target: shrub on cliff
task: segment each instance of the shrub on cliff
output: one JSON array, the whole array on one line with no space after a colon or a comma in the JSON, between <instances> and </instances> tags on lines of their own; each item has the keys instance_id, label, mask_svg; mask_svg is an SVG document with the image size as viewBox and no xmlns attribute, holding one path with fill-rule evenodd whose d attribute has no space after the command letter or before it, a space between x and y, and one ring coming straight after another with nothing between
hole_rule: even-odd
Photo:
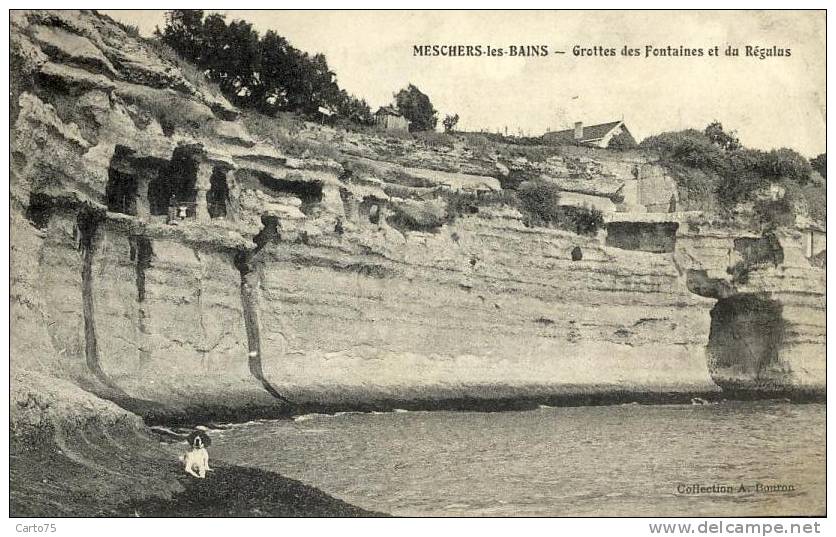
<instances>
[{"instance_id":1,"label":"shrub on cliff","mask_svg":"<svg viewBox=\"0 0 836 537\"><path fill-rule=\"evenodd\" d=\"M676 180L683 206L688 209L706 210L712 212L727 212L742 204L752 204L757 219L766 226L785 225L793 219L786 212L793 209L793 204L771 205L761 199L764 191L772 184L778 184L786 188L796 185L804 185L808 183L812 169L811 164L796 151L786 148L775 149L768 152L742 147L734 132L726 133L719 122L713 122L702 132L692 129L679 132L668 132L649 137L641 143L640 147L658 152Z\"/></svg>"},{"instance_id":2,"label":"shrub on cliff","mask_svg":"<svg viewBox=\"0 0 836 537\"><path fill-rule=\"evenodd\" d=\"M826 180L827 166L826 153L823 153L810 160L810 162L812 169L819 173Z\"/></svg>"},{"instance_id":3,"label":"shrub on cliff","mask_svg":"<svg viewBox=\"0 0 836 537\"><path fill-rule=\"evenodd\" d=\"M725 131L721 123L715 120L706 127L703 132L706 137L713 143L724 150L734 150L739 149L741 145L735 131Z\"/></svg>"},{"instance_id":4,"label":"shrub on cliff","mask_svg":"<svg viewBox=\"0 0 836 537\"><path fill-rule=\"evenodd\" d=\"M517 192L520 203L520 208L530 225L548 225L558 220L562 216L559 208L560 190L556 184L540 179L535 179L521 183Z\"/></svg>"},{"instance_id":5,"label":"shrub on cliff","mask_svg":"<svg viewBox=\"0 0 836 537\"><path fill-rule=\"evenodd\" d=\"M583 207L565 206L561 208L563 215L558 224L560 228L575 232L580 235L594 235L604 224L602 212L596 208L584 206Z\"/></svg>"},{"instance_id":6,"label":"shrub on cliff","mask_svg":"<svg viewBox=\"0 0 836 537\"><path fill-rule=\"evenodd\" d=\"M639 148L652 150L660 153L663 159L668 160L699 169L717 171L722 168L723 156L720 148L701 132L694 129L690 129L678 132L666 132L646 138L640 143Z\"/></svg>"},{"instance_id":7,"label":"shrub on cliff","mask_svg":"<svg viewBox=\"0 0 836 537\"><path fill-rule=\"evenodd\" d=\"M484 192L478 195L473 193L450 190L445 190L442 194L442 198L445 202L445 218L448 224L453 222L456 218L479 213L481 207L507 207L519 210L520 203L515 191L502 189L497 191Z\"/></svg>"},{"instance_id":8,"label":"shrub on cliff","mask_svg":"<svg viewBox=\"0 0 836 537\"><path fill-rule=\"evenodd\" d=\"M574 233L585 235L596 233L604 224L602 212L596 208L590 207L560 206L560 189L553 183L540 179L536 179L523 182L517 192L519 207L525 218L526 225L537 226L553 227L570 231Z\"/></svg>"},{"instance_id":9,"label":"shrub on cliff","mask_svg":"<svg viewBox=\"0 0 836 537\"><path fill-rule=\"evenodd\" d=\"M638 145L633 137L626 131L613 136L608 143L607 148L612 150L623 151L634 149L638 147Z\"/></svg>"},{"instance_id":10,"label":"shrub on cliff","mask_svg":"<svg viewBox=\"0 0 836 537\"><path fill-rule=\"evenodd\" d=\"M786 148L772 149L764 156L762 164L762 174L776 178L785 178L800 184L804 184L808 181L813 170L810 162L797 152L791 149Z\"/></svg>"}]
</instances>

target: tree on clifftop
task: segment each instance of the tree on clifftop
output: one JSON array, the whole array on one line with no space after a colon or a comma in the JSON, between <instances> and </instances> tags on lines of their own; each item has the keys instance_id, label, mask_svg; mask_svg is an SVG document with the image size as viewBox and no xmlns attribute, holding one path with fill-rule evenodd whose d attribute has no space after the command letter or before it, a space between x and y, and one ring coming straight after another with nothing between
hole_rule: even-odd
<instances>
[{"instance_id":1,"label":"tree on clifftop","mask_svg":"<svg viewBox=\"0 0 836 537\"><path fill-rule=\"evenodd\" d=\"M295 48L282 36L271 30L261 37L249 22L241 20L227 21L224 15L215 13L204 16L202 10L173 10L166 13L166 26L156 31L156 36L220 87L225 96L236 105L270 115L278 111L289 111L312 115L321 107L336 111L348 120L363 123L372 123L371 114L366 103L340 89L335 74L330 68L324 55L308 53Z\"/></svg>"},{"instance_id":2,"label":"tree on clifftop","mask_svg":"<svg viewBox=\"0 0 836 537\"><path fill-rule=\"evenodd\" d=\"M459 115L457 114L451 115L447 114L442 122L445 132L453 132L459 120Z\"/></svg>"},{"instance_id":3,"label":"tree on clifftop","mask_svg":"<svg viewBox=\"0 0 836 537\"><path fill-rule=\"evenodd\" d=\"M433 107L428 96L422 92L414 84L409 84L407 88L402 89L395 95L396 105L398 109L410 123L409 128L410 131L421 131L434 130L437 124L437 112Z\"/></svg>"}]
</instances>

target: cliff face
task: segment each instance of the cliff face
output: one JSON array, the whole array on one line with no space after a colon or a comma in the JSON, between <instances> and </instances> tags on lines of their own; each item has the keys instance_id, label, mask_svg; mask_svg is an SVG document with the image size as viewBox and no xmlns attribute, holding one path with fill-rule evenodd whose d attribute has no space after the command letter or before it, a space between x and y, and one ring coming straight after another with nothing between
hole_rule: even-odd
<instances>
[{"instance_id":1,"label":"cliff face","mask_svg":"<svg viewBox=\"0 0 836 537\"><path fill-rule=\"evenodd\" d=\"M11 259L12 369L64 380L152 419L273 414L299 407L365 407L513 398L592 400L719 392L821 393L824 388L824 272L805 255L803 232L792 229L770 235L689 213L641 213L635 207L667 204L671 192L649 203L647 184L669 184L651 156L571 148L541 161L396 140L311 126L294 141L310 148L291 156L280 142L250 133L229 103L184 78L178 69L107 19L88 12L26 12L13 16L12 52L17 75L13 85ZM480 205L455 218L445 218L444 192L491 192L540 175L558 184L569 199L609 207L607 228L592 236L523 225L523 216L509 207ZM313 137L332 148L332 156L316 150ZM34 389L21 380L11 386L21 394Z\"/></svg>"}]
</instances>

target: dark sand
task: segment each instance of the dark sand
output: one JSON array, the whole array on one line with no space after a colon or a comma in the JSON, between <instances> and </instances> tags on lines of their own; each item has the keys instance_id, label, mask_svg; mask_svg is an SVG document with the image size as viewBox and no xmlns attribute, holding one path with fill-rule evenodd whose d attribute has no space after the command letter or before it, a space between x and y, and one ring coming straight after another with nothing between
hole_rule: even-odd
<instances>
[{"instance_id":1,"label":"dark sand","mask_svg":"<svg viewBox=\"0 0 836 537\"><path fill-rule=\"evenodd\" d=\"M314 488L272 472L238 466L218 465L203 480L184 473L181 465L174 465L171 471L182 473L177 479L186 489L170 499L152 498L119 506L119 516L164 517L356 517L387 516L380 513L367 511L330 496Z\"/></svg>"},{"instance_id":2,"label":"dark sand","mask_svg":"<svg viewBox=\"0 0 836 537\"><path fill-rule=\"evenodd\" d=\"M201 480L186 473L177 458L178 448L163 446L142 433L132 437L122 434L104 434L100 431L81 431L72 439L64 437L56 444L54 435L38 439L14 439L10 446L10 516L15 517L374 517L387 515L364 510L332 497L315 488L269 471L225 464L215 459L211 463L214 470Z\"/></svg>"}]
</instances>

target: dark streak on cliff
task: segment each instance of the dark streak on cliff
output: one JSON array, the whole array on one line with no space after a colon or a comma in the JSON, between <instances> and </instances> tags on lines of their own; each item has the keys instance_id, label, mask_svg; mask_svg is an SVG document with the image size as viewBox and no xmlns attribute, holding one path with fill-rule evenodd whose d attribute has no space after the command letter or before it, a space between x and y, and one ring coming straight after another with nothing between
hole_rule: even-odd
<instances>
[{"instance_id":1,"label":"dark streak on cliff","mask_svg":"<svg viewBox=\"0 0 836 537\"><path fill-rule=\"evenodd\" d=\"M101 368L99 361L94 310L93 283L93 273L92 268L94 253L96 232L102 216L90 210L82 210L77 215L78 244L82 258L82 302L84 325L85 353L87 367L94 376L105 385L121 394L122 392L107 376Z\"/></svg>"},{"instance_id":2,"label":"dark streak on cliff","mask_svg":"<svg viewBox=\"0 0 836 537\"><path fill-rule=\"evenodd\" d=\"M243 315L247 334L249 355L248 360L249 369L252 374L272 396L291 407L295 406L292 402L281 394L266 378L263 371L259 316L258 315L258 301L259 275L255 265L258 261L258 255L267 243L280 239L279 222L276 217L262 216L264 227L253 239L256 245L255 250L239 251L236 256L234 262L241 276L241 282L240 286Z\"/></svg>"}]
</instances>

